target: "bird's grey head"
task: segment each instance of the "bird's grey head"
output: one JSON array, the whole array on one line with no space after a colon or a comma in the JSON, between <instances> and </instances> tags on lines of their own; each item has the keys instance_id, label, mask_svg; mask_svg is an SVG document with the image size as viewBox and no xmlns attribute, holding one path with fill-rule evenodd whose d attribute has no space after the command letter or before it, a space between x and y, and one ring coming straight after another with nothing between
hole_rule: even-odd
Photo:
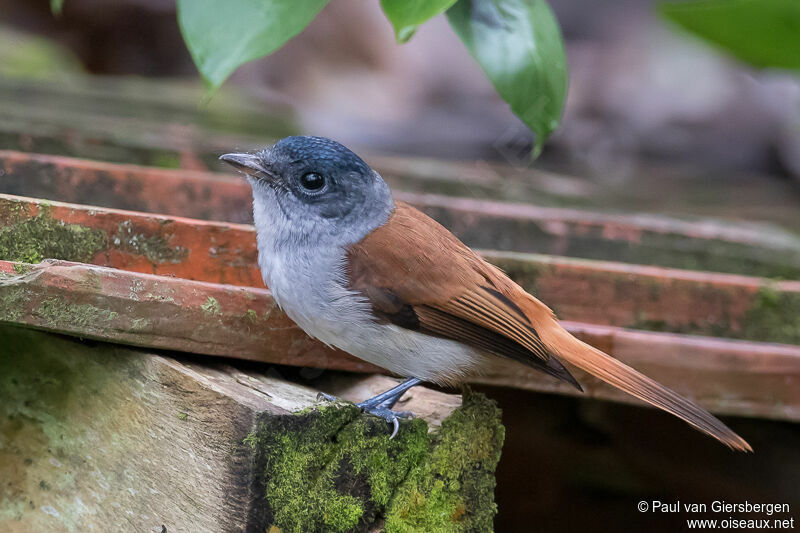
<instances>
[{"instance_id":1,"label":"bird's grey head","mask_svg":"<svg viewBox=\"0 0 800 533\"><path fill-rule=\"evenodd\" d=\"M323 137L292 136L282 139L272 146L254 154L238 153L226 154L219 158L247 175L254 197L254 218L259 237L269 234L273 240L315 245L325 243L346 245L358 241L372 230L386 222L394 207L390 191L382 178L354 153L339 143Z\"/></svg>"}]
</instances>

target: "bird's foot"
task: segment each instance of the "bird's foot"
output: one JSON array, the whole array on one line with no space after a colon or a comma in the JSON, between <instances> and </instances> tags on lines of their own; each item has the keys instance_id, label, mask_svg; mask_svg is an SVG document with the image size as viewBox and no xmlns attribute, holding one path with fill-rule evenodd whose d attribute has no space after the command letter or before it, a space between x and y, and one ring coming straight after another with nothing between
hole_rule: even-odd
<instances>
[{"instance_id":1,"label":"bird's foot","mask_svg":"<svg viewBox=\"0 0 800 533\"><path fill-rule=\"evenodd\" d=\"M381 403L376 405L368 400L355 405L365 412L384 419L389 423L393 425L393 429L390 440L395 437L399 429L399 419L411 419L415 416L412 412L406 411L392 411L390 407L394 405L396 398L390 397ZM338 397L322 392L318 392L317 396L317 400L331 402L339 401Z\"/></svg>"},{"instance_id":2,"label":"bird's foot","mask_svg":"<svg viewBox=\"0 0 800 533\"><path fill-rule=\"evenodd\" d=\"M414 418L413 413L404 411L393 411L382 404L377 406L372 406L359 404L355 404L359 407L362 408L365 412L384 419L389 423L393 425L393 430L390 437L390 440L395 437L399 429L399 419L407 419Z\"/></svg>"}]
</instances>

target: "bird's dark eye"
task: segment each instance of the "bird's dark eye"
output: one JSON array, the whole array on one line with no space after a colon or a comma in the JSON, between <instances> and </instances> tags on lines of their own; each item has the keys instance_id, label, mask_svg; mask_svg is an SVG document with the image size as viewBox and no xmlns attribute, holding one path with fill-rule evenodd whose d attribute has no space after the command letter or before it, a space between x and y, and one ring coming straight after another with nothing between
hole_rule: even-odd
<instances>
[{"instance_id":1,"label":"bird's dark eye","mask_svg":"<svg viewBox=\"0 0 800 533\"><path fill-rule=\"evenodd\" d=\"M301 177L300 182L303 188L309 191L316 192L323 188L325 184L325 180L324 176L318 173L310 172L305 174Z\"/></svg>"}]
</instances>

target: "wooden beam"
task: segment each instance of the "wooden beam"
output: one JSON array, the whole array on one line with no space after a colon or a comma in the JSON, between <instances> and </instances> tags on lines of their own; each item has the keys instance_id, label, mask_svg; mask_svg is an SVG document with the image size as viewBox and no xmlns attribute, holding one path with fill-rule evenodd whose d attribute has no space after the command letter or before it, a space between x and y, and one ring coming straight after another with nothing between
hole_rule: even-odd
<instances>
[{"instance_id":1,"label":"wooden beam","mask_svg":"<svg viewBox=\"0 0 800 533\"><path fill-rule=\"evenodd\" d=\"M515 281L553 307L562 319L596 324L764 341L800 343L800 281L772 282L759 278L508 252L484 251L484 256L507 272ZM6 227L0 230L0 259L29 261L51 258L85 262L133 271L181 277L187 279L244 286L263 287L257 264L257 252L253 226L238 225L67 204L0 195L0 220Z\"/></svg>"},{"instance_id":2,"label":"wooden beam","mask_svg":"<svg viewBox=\"0 0 800 533\"><path fill-rule=\"evenodd\" d=\"M482 531L490 529L494 513L494 475L504 435L496 406L480 394L462 398L423 388L409 392L405 407L430 418L404 421L395 440L389 440L390 428L384 420L364 414L352 404L319 402L313 389L278 377L278 370L239 369L225 364L196 363L113 345L85 342L22 328L2 326L0 332L0 489L0 530L10 533L53 531L230 532L375 530L385 524L397 530L434 528L424 517L444 517L451 531ZM363 394L397 383L386 377L330 375L325 379L327 390L353 400L364 400ZM445 488L435 485L447 479Z\"/></svg>"},{"instance_id":3,"label":"wooden beam","mask_svg":"<svg viewBox=\"0 0 800 533\"><path fill-rule=\"evenodd\" d=\"M340 351L332 350L308 338L276 306L268 290L208 283L57 261L32 266L0 261L0 321L84 337L142 346L300 366L372 372L376 368ZM568 323L571 332L685 395L693 397L709 409L722 413L800 421L800 346L734 341L673 334L639 332L610 327ZM508 365L478 381L501 385L574 394L546 377L530 372L520 365ZM580 373L576 374L590 397L631 401L605 385L597 384Z\"/></svg>"}]
</instances>

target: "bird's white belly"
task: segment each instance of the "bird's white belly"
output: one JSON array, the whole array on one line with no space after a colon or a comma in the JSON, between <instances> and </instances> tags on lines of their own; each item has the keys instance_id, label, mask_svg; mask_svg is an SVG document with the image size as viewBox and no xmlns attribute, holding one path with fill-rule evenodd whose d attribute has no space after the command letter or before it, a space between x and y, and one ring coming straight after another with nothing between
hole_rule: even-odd
<instances>
[{"instance_id":1,"label":"bird's white belly","mask_svg":"<svg viewBox=\"0 0 800 533\"><path fill-rule=\"evenodd\" d=\"M391 324L379 323L374 319L369 303L359 294L348 289L344 267L344 251L316 249L308 254L295 254L288 260L272 254L260 255L259 262L267 284L280 307L309 335L397 374L440 383L457 381L480 365L482 354L460 343L423 334Z\"/></svg>"}]
</instances>

